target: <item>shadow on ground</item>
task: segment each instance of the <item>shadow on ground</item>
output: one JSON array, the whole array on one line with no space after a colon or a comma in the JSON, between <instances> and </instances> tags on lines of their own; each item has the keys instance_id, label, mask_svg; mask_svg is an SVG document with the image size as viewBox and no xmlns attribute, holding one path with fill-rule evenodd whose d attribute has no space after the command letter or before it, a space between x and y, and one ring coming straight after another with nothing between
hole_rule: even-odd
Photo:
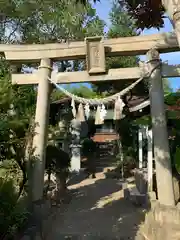
<instances>
[{"instance_id":1,"label":"shadow on ground","mask_svg":"<svg viewBox=\"0 0 180 240\"><path fill-rule=\"evenodd\" d=\"M68 239L107 239L111 240L116 239L135 239L136 233L140 224L144 219L144 213L143 209L135 207L128 201L123 198L122 184L119 180L113 179L85 179L81 176L82 180L77 185L77 179L75 179L74 185L72 179L68 188L71 196L71 200L70 203L60 207L56 216L52 229L52 234L49 239L55 240Z\"/></svg>"}]
</instances>

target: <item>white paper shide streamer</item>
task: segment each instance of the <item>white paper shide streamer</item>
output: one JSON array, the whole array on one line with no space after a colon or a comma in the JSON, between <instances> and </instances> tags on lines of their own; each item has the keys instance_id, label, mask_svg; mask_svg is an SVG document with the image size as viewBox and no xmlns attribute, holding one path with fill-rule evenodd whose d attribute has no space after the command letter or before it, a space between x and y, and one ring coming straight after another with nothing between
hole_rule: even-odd
<instances>
[{"instance_id":1,"label":"white paper shide streamer","mask_svg":"<svg viewBox=\"0 0 180 240\"><path fill-rule=\"evenodd\" d=\"M122 118L122 112L125 105L121 98L119 97L118 97L115 102L114 109L114 120L118 120Z\"/></svg>"},{"instance_id":2,"label":"white paper shide streamer","mask_svg":"<svg viewBox=\"0 0 180 240\"><path fill-rule=\"evenodd\" d=\"M76 118L76 110L74 98L72 98L71 104L73 117Z\"/></svg>"},{"instance_id":3,"label":"white paper shide streamer","mask_svg":"<svg viewBox=\"0 0 180 240\"><path fill-rule=\"evenodd\" d=\"M82 103L80 103L78 109L78 111L76 115L76 120L77 118L80 122L84 122L85 121L85 117L84 110Z\"/></svg>"},{"instance_id":4,"label":"white paper shide streamer","mask_svg":"<svg viewBox=\"0 0 180 240\"><path fill-rule=\"evenodd\" d=\"M88 103L84 106L85 114L86 118L88 119L90 115L90 107Z\"/></svg>"},{"instance_id":5,"label":"white paper shide streamer","mask_svg":"<svg viewBox=\"0 0 180 240\"><path fill-rule=\"evenodd\" d=\"M100 112L100 118L103 123L104 123L104 120L107 113L107 111L104 104L102 104Z\"/></svg>"}]
</instances>

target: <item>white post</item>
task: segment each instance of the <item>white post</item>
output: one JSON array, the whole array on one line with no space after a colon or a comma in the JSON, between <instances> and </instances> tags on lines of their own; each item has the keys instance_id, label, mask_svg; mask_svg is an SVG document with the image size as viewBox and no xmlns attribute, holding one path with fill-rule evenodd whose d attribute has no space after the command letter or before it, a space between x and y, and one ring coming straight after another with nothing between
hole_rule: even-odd
<instances>
[{"instance_id":1,"label":"white post","mask_svg":"<svg viewBox=\"0 0 180 240\"><path fill-rule=\"evenodd\" d=\"M148 145L148 191L151 192L152 192L153 188L153 156L152 141L152 130L149 130L149 132L147 128L147 133Z\"/></svg>"},{"instance_id":2,"label":"white post","mask_svg":"<svg viewBox=\"0 0 180 240\"><path fill-rule=\"evenodd\" d=\"M150 87L149 92L151 108L152 127L154 144L154 153L156 165L156 178L157 182L158 198L160 203L166 205L170 205L174 206L175 202L173 185L172 176L172 171L170 155L167 127L165 111L164 102L164 94L162 82L162 78L160 61L159 54L156 49L151 49L147 54L147 58L149 62L147 66L149 71L152 71L156 66L156 68L152 73L149 79L150 81Z\"/></svg>"},{"instance_id":3,"label":"white post","mask_svg":"<svg viewBox=\"0 0 180 240\"><path fill-rule=\"evenodd\" d=\"M38 72L39 80L37 100L36 106L35 123L35 134L33 140L33 145L34 153L33 151L34 158L32 164L32 171L33 169L32 176L32 201L36 201L42 199L43 194L44 178L45 158L46 154L47 136L48 125L49 115L49 105L50 101L51 85L48 80L48 77L51 77L52 68L52 64L50 59L42 59L41 62Z\"/></svg>"},{"instance_id":4,"label":"white post","mask_svg":"<svg viewBox=\"0 0 180 240\"><path fill-rule=\"evenodd\" d=\"M121 176L123 180L124 178L124 157L122 143L120 138L119 144L120 152L121 156L120 157L122 166L121 164Z\"/></svg>"},{"instance_id":5,"label":"white post","mask_svg":"<svg viewBox=\"0 0 180 240\"><path fill-rule=\"evenodd\" d=\"M71 134L72 141L71 142L70 149L71 147L71 166L70 171L78 173L80 171L81 165L81 149L80 140L81 122L79 120L75 119L74 118L71 122L70 130Z\"/></svg>"},{"instance_id":6,"label":"white post","mask_svg":"<svg viewBox=\"0 0 180 240\"><path fill-rule=\"evenodd\" d=\"M139 150L139 169L142 169L143 165L143 139L142 128L140 127L138 131L138 136Z\"/></svg>"}]
</instances>

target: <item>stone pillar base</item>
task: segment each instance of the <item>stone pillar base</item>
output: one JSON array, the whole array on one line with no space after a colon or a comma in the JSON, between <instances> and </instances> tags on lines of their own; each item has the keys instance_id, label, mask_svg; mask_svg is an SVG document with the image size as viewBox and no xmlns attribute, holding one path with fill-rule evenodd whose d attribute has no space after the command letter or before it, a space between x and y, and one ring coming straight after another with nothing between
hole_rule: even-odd
<instances>
[{"instance_id":1,"label":"stone pillar base","mask_svg":"<svg viewBox=\"0 0 180 240\"><path fill-rule=\"evenodd\" d=\"M71 157L70 172L72 172L79 173L81 168L81 145L79 144L75 145L71 144L70 146L71 152Z\"/></svg>"},{"instance_id":2,"label":"stone pillar base","mask_svg":"<svg viewBox=\"0 0 180 240\"><path fill-rule=\"evenodd\" d=\"M180 238L180 211L177 207L173 207L161 205L157 202L156 203L152 208L146 215L145 221L140 228L136 238L136 240L162 240L160 239L167 240L179 240Z\"/></svg>"},{"instance_id":3,"label":"stone pillar base","mask_svg":"<svg viewBox=\"0 0 180 240\"><path fill-rule=\"evenodd\" d=\"M75 157L77 156L72 156L71 160L71 164L70 171L73 172L80 172L81 166L81 160L79 156Z\"/></svg>"}]
</instances>

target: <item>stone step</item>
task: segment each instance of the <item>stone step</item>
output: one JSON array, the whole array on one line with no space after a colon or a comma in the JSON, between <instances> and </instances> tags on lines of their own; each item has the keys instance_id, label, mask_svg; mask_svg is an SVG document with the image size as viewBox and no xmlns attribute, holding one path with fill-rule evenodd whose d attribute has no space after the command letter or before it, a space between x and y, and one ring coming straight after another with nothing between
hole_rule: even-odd
<instances>
[{"instance_id":1,"label":"stone step","mask_svg":"<svg viewBox=\"0 0 180 240\"><path fill-rule=\"evenodd\" d=\"M138 206L142 206L146 205L147 201L147 195L145 194L141 194L136 187L136 186L133 187L124 189L124 195L125 199L129 200L134 204Z\"/></svg>"}]
</instances>

